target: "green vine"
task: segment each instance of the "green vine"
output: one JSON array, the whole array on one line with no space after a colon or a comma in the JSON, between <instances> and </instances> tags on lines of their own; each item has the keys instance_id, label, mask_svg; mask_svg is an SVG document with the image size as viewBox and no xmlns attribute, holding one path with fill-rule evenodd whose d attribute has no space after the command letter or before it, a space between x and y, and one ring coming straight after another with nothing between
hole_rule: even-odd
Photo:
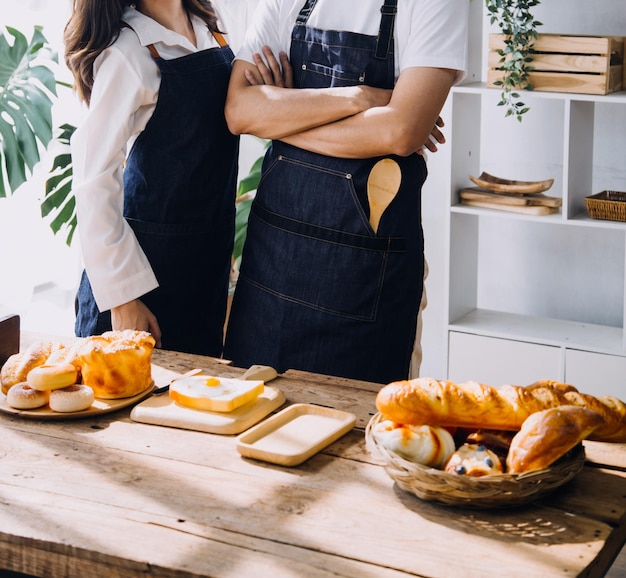
<instances>
[{"instance_id":1,"label":"green vine","mask_svg":"<svg viewBox=\"0 0 626 578\"><path fill-rule=\"evenodd\" d=\"M505 47L497 51L501 58L500 63L500 68L503 72L503 79L495 82L496 86L502 87L502 97L498 105L506 108L506 116L515 116L521 123L523 115L530 109L520 99L520 94L516 90L534 90L529 80L529 75L532 70L533 51L532 47L538 35L537 28L543 24L534 19L531 9L540 4L540 0L485 0L492 24L497 23L505 37Z\"/></svg>"}]
</instances>

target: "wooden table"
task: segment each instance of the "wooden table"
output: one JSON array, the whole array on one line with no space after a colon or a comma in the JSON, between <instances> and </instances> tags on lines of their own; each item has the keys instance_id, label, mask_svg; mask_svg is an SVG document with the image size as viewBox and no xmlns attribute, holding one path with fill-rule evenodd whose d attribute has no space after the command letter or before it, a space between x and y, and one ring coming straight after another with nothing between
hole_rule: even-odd
<instances>
[{"instance_id":1,"label":"wooden table","mask_svg":"<svg viewBox=\"0 0 626 578\"><path fill-rule=\"evenodd\" d=\"M503 511L476 511L446 507L425 502L399 489L365 450L363 430L374 410L376 385L288 370L271 384L284 392L289 402L310 402L353 412L358 420L354 430L300 466L288 468L242 458L236 450L236 438L132 422L129 409L81 420L41 421L0 414L0 568L45 577L217 577L222 578L343 577L399 578L408 576L482 578L603 576L626 540L626 445L585 443L589 462L573 481L537 505ZM153 357L155 369L182 372L197 367L222 376L239 376L243 371L210 358L156 350Z\"/></svg>"}]
</instances>

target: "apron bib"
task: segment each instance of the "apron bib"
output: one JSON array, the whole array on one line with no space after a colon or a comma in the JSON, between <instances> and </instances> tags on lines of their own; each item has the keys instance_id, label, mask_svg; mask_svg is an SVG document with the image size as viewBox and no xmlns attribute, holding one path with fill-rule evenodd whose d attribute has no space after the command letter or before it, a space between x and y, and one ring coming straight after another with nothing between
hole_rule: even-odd
<instances>
[{"instance_id":1,"label":"apron bib","mask_svg":"<svg viewBox=\"0 0 626 578\"><path fill-rule=\"evenodd\" d=\"M228 131L224 116L224 107L233 54L220 36L220 46L171 60L160 59L153 46L149 47L162 74L157 106L145 129L134 143L124 170L124 213L151 265L160 287L140 298L156 316L162 332L162 348L214 356L221 356L234 230L234 206L237 172L238 139ZM79 290L76 332L78 336L98 334L111 328L110 312L99 313L93 297L87 276L84 272Z\"/></svg>"},{"instance_id":2,"label":"apron bib","mask_svg":"<svg viewBox=\"0 0 626 578\"><path fill-rule=\"evenodd\" d=\"M250 214L246 244L230 316L224 355L243 368L258 363L274 366L279 372L295 369L384 383L407 377L415 335L423 278L423 241L421 225L421 187L427 175L424 160L419 154L408 157L388 156L399 164L402 175L399 191L382 216L377 233L370 227L367 182L371 169L382 157L367 159L342 159L312 153L275 140L264 159L263 174ZM394 86L394 50L393 31L396 1L384 2L378 36L310 28L306 23L316 1L306 2L293 29L290 56L297 88L317 88L365 84L388 89Z\"/></svg>"}]
</instances>

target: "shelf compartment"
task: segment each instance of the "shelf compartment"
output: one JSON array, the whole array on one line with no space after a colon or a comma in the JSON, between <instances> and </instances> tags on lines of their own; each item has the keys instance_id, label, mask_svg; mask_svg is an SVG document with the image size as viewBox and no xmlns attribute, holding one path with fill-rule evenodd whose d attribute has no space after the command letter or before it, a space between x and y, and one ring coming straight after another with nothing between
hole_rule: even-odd
<instances>
[{"instance_id":1,"label":"shelf compartment","mask_svg":"<svg viewBox=\"0 0 626 578\"><path fill-rule=\"evenodd\" d=\"M622 356L626 355L626 349L624 343L624 330L620 328L533 316L483 309L475 309L461 317L452 320L449 326L450 331L462 332L497 338L520 341L545 345L580 349L593 352Z\"/></svg>"}]
</instances>

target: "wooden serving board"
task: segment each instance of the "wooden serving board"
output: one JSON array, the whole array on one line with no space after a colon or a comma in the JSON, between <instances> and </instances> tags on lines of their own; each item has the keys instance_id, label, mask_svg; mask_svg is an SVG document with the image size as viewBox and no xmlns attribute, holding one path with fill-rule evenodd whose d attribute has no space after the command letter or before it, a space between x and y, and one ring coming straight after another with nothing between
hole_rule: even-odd
<instances>
[{"instance_id":1,"label":"wooden serving board","mask_svg":"<svg viewBox=\"0 0 626 578\"><path fill-rule=\"evenodd\" d=\"M477 187L469 187L461 191L460 195L462 199L467 200L479 201L514 206L543 206L557 208L562 207L562 199L558 197L554 197L542 194L518 194L496 193Z\"/></svg>"},{"instance_id":2,"label":"wooden serving board","mask_svg":"<svg viewBox=\"0 0 626 578\"><path fill-rule=\"evenodd\" d=\"M220 434L239 434L256 424L283 404L287 400L281 391L273 387L265 386L264 392L255 399L230 412L218 412L198 410L180 405L173 401L167 393L152 396L134 407L131 412L130 417L133 421L156 425Z\"/></svg>"},{"instance_id":3,"label":"wooden serving board","mask_svg":"<svg viewBox=\"0 0 626 578\"><path fill-rule=\"evenodd\" d=\"M493 209L532 215L546 215L558 212L557 208L541 206L525 205L519 206L483 201L474 201L462 199L462 204L475 207Z\"/></svg>"},{"instance_id":4,"label":"wooden serving board","mask_svg":"<svg viewBox=\"0 0 626 578\"><path fill-rule=\"evenodd\" d=\"M293 404L239 436L237 440L237 450L242 456L285 466L295 466L299 465L353 429L357 417L352 413L310 404Z\"/></svg>"}]
</instances>

